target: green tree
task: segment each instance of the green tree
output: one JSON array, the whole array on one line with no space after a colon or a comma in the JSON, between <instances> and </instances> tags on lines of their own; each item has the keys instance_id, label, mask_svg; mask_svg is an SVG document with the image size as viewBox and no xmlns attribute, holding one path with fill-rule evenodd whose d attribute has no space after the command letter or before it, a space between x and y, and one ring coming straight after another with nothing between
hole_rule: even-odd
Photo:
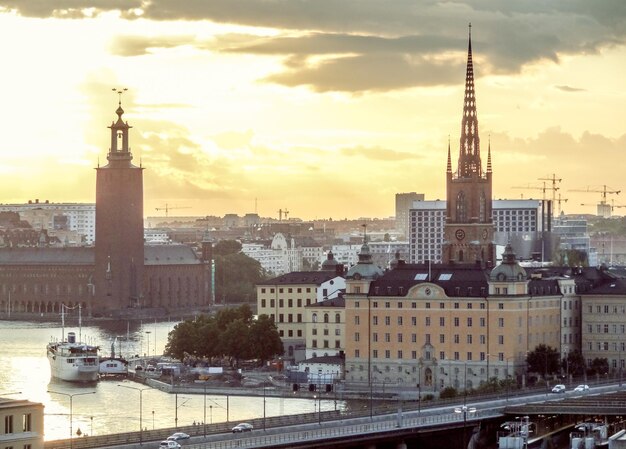
<instances>
[{"instance_id":1,"label":"green tree","mask_svg":"<svg viewBox=\"0 0 626 449\"><path fill-rule=\"evenodd\" d=\"M185 353L196 355L198 355L198 346L199 341L198 332L198 328L195 322L191 320L187 320L177 324L168 335L168 341L166 344L164 354L182 360Z\"/></svg>"},{"instance_id":2,"label":"green tree","mask_svg":"<svg viewBox=\"0 0 626 449\"><path fill-rule=\"evenodd\" d=\"M590 366L588 370L588 374L596 374L603 375L609 373L609 366L607 358L594 358L592 361Z\"/></svg>"},{"instance_id":3,"label":"green tree","mask_svg":"<svg viewBox=\"0 0 626 449\"><path fill-rule=\"evenodd\" d=\"M577 376L583 374L585 369L585 362L583 357L580 351L570 351L567 355L562 362L562 368L567 374Z\"/></svg>"},{"instance_id":4,"label":"green tree","mask_svg":"<svg viewBox=\"0 0 626 449\"><path fill-rule=\"evenodd\" d=\"M529 372L541 373L544 378L549 374L559 371L560 361L560 356L556 349L553 348L544 344L540 344L535 349L535 350L528 353L526 360Z\"/></svg>"},{"instance_id":5,"label":"green tree","mask_svg":"<svg viewBox=\"0 0 626 449\"><path fill-rule=\"evenodd\" d=\"M259 316L257 320L252 323L251 329L251 333L254 337L253 342L253 351L257 358L259 358L262 363L284 353L284 349L283 344L280 338L275 324L268 315L263 314Z\"/></svg>"},{"instance_id":6,"label":"green tree","mask_svg":"<svg viewBox=\"0 0 626 449\"><path fill-rule=\"evenodd\" d=\"M252 337L249 326L240 319L238 319L228 324L228 325L220 337L221 341L221 345L224 351L224 354L230 358L231 367L237 368L240 360L255 358L256 354L254 354L252 347Z\"/></svg>"},{"instance_id":7,"label":"green tree","mask_svg":"<svg viewBox=\"0 0 626 449\"><path fill-rule=\"evenodd\" d=\"M216 300L225 304L230 303L250 303L256 301L256 284L267 278L267 275L261 266L259 262L251 258L240 252L241 244L235 241L222 241L217 243L214 248L214 257L216 269L215 278L215 282Z\"/></svg>"}]
</instances>

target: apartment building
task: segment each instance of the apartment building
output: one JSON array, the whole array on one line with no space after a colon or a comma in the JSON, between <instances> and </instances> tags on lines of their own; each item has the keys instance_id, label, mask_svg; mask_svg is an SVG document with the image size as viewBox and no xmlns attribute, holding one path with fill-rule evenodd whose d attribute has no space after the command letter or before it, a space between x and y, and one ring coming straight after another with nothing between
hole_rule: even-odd
<instances>
[{"instance_id":1,"label":"apartment building","mask_svg":"<svg viewBox=\"0 0 626 449\"><path fill-rule=\"evenodd\" d=\"M306 337L306 307L327 300L337 298L345 289L345 279L333 271L303 271L288 273L280 276L257 284L257 297L258 315L266 314L274 321L284 345L286 357L296 362L305 359Z\"/></svg>"},{"instance_id":2,"label":"apartment building","mask_svg":"<svg viewBox=\"0 0 626 449\"><path fill-rule=\"evenodd\" d=\"M306 359L330 356L338 356L343 354L345 349L345 301L341 295L334 298L315 303L305 307L305 322L306 326L305 335L306 335L305 352Z\"/></svg>"},{"instance_id":3,"label":"apartment building","mask_svg":"<svg viewBox=\"0 0 626 449\"><path fill-rule=\"evenodd\" d=\"M0 423L3 423L3 431L0 435L0 443L3 448L22 449L43 449L44 445L44 408L43 404L20 399L11 399L4 397L0 397Z\"/></svg>"}]
</instances>

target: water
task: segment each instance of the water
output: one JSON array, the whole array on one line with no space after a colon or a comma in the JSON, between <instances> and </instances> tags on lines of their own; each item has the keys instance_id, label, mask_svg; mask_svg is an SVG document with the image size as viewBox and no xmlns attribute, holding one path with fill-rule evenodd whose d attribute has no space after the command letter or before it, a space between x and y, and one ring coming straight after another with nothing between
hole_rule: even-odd
<instances>
[{"instance_id":1,"label":"water","mask_svg":"<svg viewBox=\"0 0 626 449\"><path fill-rule=\"evenodd\" d=\"M179 427L203 422L206 409L206 424L227 421L227 407L230 422L238 422L263 417L263 397L229 397L215 396L207 395L205 409L203 395L178 395L177 410L175 396L151 388L141 392L118 385L122 384L143 389L147 386L127 381L105 380L92 385L75 384L51 379L49 363L46 356L46 344L52 339L60 340L62 335L61 323L0 322L0 395L44 403L45 441L70 437L70 400L72 417L71 422L74 437L79 428L82 434L97 435L123 432L138 431L140 427L140 394L143 405L141 425L146 429L174 427L177 414ZM127 357L138 354L162 354L167 340L168 332L174 328L175 322L150 323L107 322L96 325L84 326L80 331L75 322L66 322L65 333L75 331L77 336L81 331L82 341L101 346L101 355L110 356L111 343L118 337L115 347L116 355ZM316 400L291 398L266 398L265 413L266 417L316 411L317 404ZM321 401L322 411L335 409L334 401Z\"/></svg>"}]
</instances>

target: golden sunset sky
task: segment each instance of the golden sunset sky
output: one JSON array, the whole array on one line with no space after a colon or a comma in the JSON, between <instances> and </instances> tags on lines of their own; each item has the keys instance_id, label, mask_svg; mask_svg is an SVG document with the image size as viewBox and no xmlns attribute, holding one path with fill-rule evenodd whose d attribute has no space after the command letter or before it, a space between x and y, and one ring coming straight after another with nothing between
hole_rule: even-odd
<instances>
[{"instance_id":1,"label":"golden sunset sky","mask_svg":"<svg viewBox=\"0 0 626 449\"><path fill-rule=\"evenodd\" d=\"M495 198L542 198L540 178L561 177L560 190L565 213L594 213L604 185L610 190L625 190L626 120L626 3L622 0L435 1L367 0L0 0L0 55L2 59L2 146L0 203L21 203L35 198L57 202L95 202L95 166L106 164L110 126L119 99L111 88L128 88L121 101L130 125L134 163L144 165L145 216L164 215L157 207L181 207L170 215L242 215L257 210L260 215L277 217L281 208L302 219L329 218L385 217L394 215L394 193L420 191L429 199L445 199L445 173L449 135L454 167L458 156L469 21L471 23L481 150L485 167L489 135L491 140ZM626 205L626 191L607 198ZM536 189L513 189L528 184Z\"/></svg>"}]
</instances>

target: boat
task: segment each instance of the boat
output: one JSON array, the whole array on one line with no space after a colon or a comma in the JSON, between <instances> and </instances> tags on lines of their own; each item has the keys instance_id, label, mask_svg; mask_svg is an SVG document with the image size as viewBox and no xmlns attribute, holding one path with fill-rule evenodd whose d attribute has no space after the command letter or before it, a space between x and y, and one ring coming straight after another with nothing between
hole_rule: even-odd
<instances>
[{"instance_id":1,"label":"boat","mask_svg":"<svg viewBox=\"0 0 626 449\"><path fill-rule=\"evenodd\" d=\"M62 340L50 342L47 346L47 357L50 364L52 377L65 381L76 382L90 382L97 381L99 372L99 362L98 347L86 344L77 340L75 332L69 332L66 340L64 337L64 319L65 305L62 305L62 314L63 332ZM79 307L79 324L80 322L80 305Z\"/></svg>"},{"instance_id":2,"label":"boat","mask_svg":"<svg viewBox=\"0 0 626 449\"><path fill-rule=\"evenodd\" d=\"M100 358L99 367L99 373L101 377L113 377L128 376L128 366L129 362L121 356L116 357L115 350L115 342L111 342L111 357L104 357Z\"/></svg>"}]
</instances>

